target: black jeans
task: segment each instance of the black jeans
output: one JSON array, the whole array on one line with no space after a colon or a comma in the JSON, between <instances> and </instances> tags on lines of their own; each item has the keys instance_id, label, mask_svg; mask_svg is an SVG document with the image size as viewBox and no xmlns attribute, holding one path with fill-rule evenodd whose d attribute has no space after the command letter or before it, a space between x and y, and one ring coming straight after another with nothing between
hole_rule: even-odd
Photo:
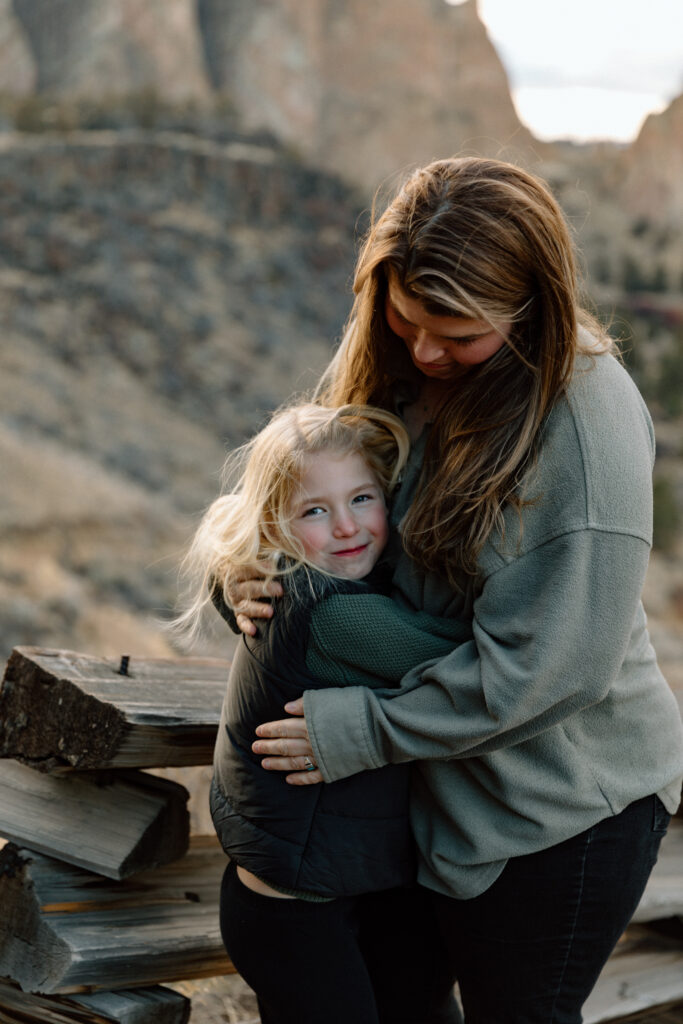
<instances>
[{"instance_id":1,"label":"black jeans","mask_svg":"<svg viewBox=\"0 0 683 1024\"><path fill-rule=\"evenodd\" d=\"M231 862L225 871L221 893L220 914L222 938L235 967L257 994L262 1024L459 1024L461 1017L452 993L453 980L428 893L417 887L319 903L262 896L242 885Z\"/></svg>"},{"instance_id":2,"label":"black jeans","mask_svg":"<svg viewBox=\"0 0 683 1024\"><path fill-rule=\"evenodd\" d=\"M573 838L544 851L510 860L499 879L479 897L463 901L432 893L442 935L459 981L467 1024L581 1024L581 1008L593 988L603 966L637 907L671 817L655 795L635 802L618 815L608 818Z\"/></svg>"}]
</instances>

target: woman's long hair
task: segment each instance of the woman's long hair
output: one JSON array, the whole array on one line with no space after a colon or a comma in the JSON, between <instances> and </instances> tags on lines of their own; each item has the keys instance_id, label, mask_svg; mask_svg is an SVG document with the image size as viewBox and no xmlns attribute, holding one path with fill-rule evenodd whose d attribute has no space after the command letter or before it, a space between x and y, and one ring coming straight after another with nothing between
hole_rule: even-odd
<instances>
[{"instance_id":1,"label":"woman's long hair","mask_svg":"<svg viewBox=\"0 0 683 1024\"><path fill-rule=\"evenodd\" d=\"M171 628L191 641L201 629L202 611L211 599L211 592L219 587L226 600L229 583L247 569L267 579L291 573L302 566L317 568L306 557L303 546L291 529L291 508L309 455L326 452L337 456L356 453L364 459L387 498L393 492L409 452L409 439L400 419L382 409L349 404L334 408L309 403L280 410L250 442L229 455L224 468L224 494L213 502L203 517L181 568L187 581L185 604L186 610L173 621Z\"/></svg>"},{"instance_id":2,"label":"woman's long hair","mask_svg":"<svg viewBox=\"0 0 683 1024\"><path fill-rule=\"evenodd\" d=\"M435 162L415 172L371 228L358 260L354 284L355 300L342 344L325 375L317 395L329 405L360 401L391 408L397 381L416 374L404 344L388 327L384 310L389 276L411 298L419 301L430 315L470 317L494 325L512 324L506 344L487 361L462 371L440 407L429 438L421 482L403 526L403 547L424 567L444 574L456 586L463 573L476 574L477 557L494 527L502 530L504 506L523 507L518 488L534 457L543 421L568 384L578 351L604 352L613 346L596 322L580 308L574 248L562 211L543 182L518 167L501 161L475 158L456 158Z\"/></svg>"}]
</instances>

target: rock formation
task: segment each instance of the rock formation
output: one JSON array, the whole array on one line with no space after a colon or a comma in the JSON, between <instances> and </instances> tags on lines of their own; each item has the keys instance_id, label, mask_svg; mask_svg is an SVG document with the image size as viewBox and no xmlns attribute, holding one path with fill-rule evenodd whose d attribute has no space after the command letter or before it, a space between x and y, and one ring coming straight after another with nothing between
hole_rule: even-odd
<instances>
[{"instance_id":1,"label":"rock formation","mask_svg":"<svg viewBox=\"0 0 683 1024\"><path fill-rule=\"evenodd\" d=\"M15 15L11 0L0 0L0 92L9 93L20 96L32 93L36 89L37 79L37 67L21 24Z\"/></svg>"},{"instance_id":2,"label":"rock formation","mask_svg":"<svg viewBox=\"0 0 683 1024\"><path fill-rule=\"evenodd\" d=\"M203 102L220 94L246 131L268 131L310 162L372 191L388 176L409 166L462 150L529 160L534 142L514 111L504 69L477 13L476 0L453 7L440 0L414 0L408 7L391 0L260 0L257 4L236 0L114 0L15 0L0 9L0 41L10 30L17 39L18 21L31 49L37 90L45 96L107 99L148 88L169 102L192 98Z\"/></svg>"},{"instance_id":3,"label":"rock formation","mask_svg":"<svg viewBox=\"0 0 683 1024\"><path fill-rule=\"evenodd\" d=\"M279 0L246 6L238 0L198 0L213 84L227 93L249 128L268 128L318 166L338 173L370 190L399 169L462 150L527 156L533 140L515 114L504 69L478 16L475 0L453 8L441 0L417 0L408 7L384 0L369 4L362 0Z\"/></svg>"},{"instance_id":4,"label":"rock formation","mask_svg":"<svg viewBox=\"0 0 683 1024\"><path fill-rule=\"evenodd\" d=\"M654 222L680 229L683 224L683 95L679 95L662 113L650 115L646 120L637 138L624 155L622 168L623 184L620 190L625 206L636 216L642 216Z\"/></svg>"},{"instance_id":5,"label":"rock formation","mask_svg":"<svg viewBox=\"0 0 683 1024\"><path fill-rule=\"evenodd\" d=\"M36 61L38 91L57 96L108 96L126 94L150 87L170 101L207 98L209 91L197 22L194 0L130 0L13 0L13 8L24 29Z\"/></svg>"}]
</instances>

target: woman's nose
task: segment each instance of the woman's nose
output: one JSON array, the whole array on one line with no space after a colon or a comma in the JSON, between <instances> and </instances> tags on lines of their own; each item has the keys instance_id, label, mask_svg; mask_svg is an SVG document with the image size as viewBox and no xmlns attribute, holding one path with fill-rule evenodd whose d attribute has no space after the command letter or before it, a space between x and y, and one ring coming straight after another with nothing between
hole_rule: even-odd
<instances>
[{"instance_id":1,"label":"woman's nose","mask_svg":"<svg viewBox=\"0 0 683 1024\"><path fill-rule=\"evenodd\" d=\"M414 344L414 354L418 361L424 363L436 362L443 355L445 350L443 344L436 339L426 331L422 330L418 330L415 337Z\"/></svg>"}]
</instances>

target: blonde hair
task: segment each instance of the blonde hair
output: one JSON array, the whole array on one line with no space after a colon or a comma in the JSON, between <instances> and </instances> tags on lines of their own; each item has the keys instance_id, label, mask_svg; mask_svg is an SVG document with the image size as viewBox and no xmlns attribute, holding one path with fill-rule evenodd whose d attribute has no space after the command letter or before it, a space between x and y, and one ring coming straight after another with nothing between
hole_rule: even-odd
<instances>
[{"instance_id":1,"label":"blonde hair","mask_svg":"<svg viewBox=\"0 0 683 1024\"><path fill-rule=\"evenodd\" d=\"M404 344L387 325L384 309L389 276L411 298L418 300L429 315L470 317L493 325L512 324L506 344L487 361L464 370L439 408L427 447L421 481L403 527L403 548L425 568L442 573L456 586L464 573L476 574L477 556L494 527L503 528L503 506L523 507L517 489L533 460L543 421L568 384L577 352L599 353L611 350L612 342L579 304L578 278L572 238L559 206L542 181L511 163L477 158L455 158L435 162L413 174L380 217L374 220L358 260L354 283L355 300L342 344L324 376L317 394L327 403L367 402L386 407L392 404L397 381L416 375Z\"/></svg>"},{"instance_id":2,"label":"blonde hair","mask_svg":"<svg viewBox=\"0 0 683 1024\"><path fill-rule=\"evenodd\" d=\"M323 452L360 455L373 472L386 498L393 492L408 454L410 440L400 419L381 409L349 404L334 409L311 403L280 410L252 440L229 456L224 467L224 480L229 491L212 503L202 520L183 563L183 573L189 581L187 610L174 621L173 628L191 640L199 631L202 611L211 599L211 592L218 587L226 599L229 582L243 570L259 566L258 575L268 578L289 573L303 566L325 572L307 559L301 542L291 531L290 509L302 477L307 456Z\"/></svg>"}]
</instances>

